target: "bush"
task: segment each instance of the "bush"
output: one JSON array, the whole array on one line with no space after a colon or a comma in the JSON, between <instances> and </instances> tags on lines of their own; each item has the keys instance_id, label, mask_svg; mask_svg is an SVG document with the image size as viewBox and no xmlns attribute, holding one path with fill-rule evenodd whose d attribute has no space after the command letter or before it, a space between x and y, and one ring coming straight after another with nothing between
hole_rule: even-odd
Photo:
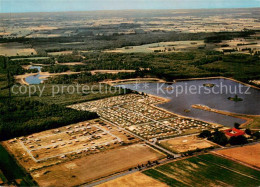
<instances>
[{"instance_id":1,"label":"bush","mask_svg":"<svg viewBox=\"0 0 260 187\"><path fill-rule=\"evenodd\" d=\"M245 132L247 135L252 135L252 133L250 129L246 129Z\"/></svg>"},{"instance_id":2,"label":"bush","mask_svg":"<svg viewBox=\"0 0 260 187\"><path fill-rule=\"evenodd\" d=\"M245 136L241 135L242 136L234 136L229 139L229 143L232 145L239 145L248 143L247 138Z\"/></svg>"},{"instance_id":3,"label":"bush","mask_svg":"<svg viewBox=\"0 0 260 187\"><path fill-rule=\"evenodd\" d=\"M257 139L260 139L260 132L258 131L254 133L253 136L254 137Z\"/></svg>"},{"instance_id":4,"label":"bush","mask_svg":"<svg viewBox=\"0 0 260 187\"><path fill-rule=\"evenodd\" d=\"M240 128L240 124L238 123L234 123L234 128L239 129Z\"/></svg>"},{"instance_id":5,"label":"bush","mask_svg":"<svg viewBox=\"0 0 260 187\"><path fill-rule=\"evenodd\" d=\"M200 138L210 138L212 135L212 133L208 130L203 130L199 135Z\"/></svg>"},{"instance_id":6,"label":"bush","mask_svg":"<svg viewBox=\"0 0 260 187\"><path fill-rule=\"evenodd\" d=\"M226 136L223 132L216 130L213 134L212 141L220 145L225 146L228 142L228 140Z\"/></svg>"}]
</instances>

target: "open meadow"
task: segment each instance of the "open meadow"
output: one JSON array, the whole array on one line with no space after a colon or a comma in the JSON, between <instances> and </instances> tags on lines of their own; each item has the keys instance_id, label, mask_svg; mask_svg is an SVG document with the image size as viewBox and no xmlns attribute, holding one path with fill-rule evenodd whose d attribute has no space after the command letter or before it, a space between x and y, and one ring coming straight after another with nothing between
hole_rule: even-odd
<instances>
[{"instance_id":1,"label":"open meadow","mask_svg":"<svg viewBox=\"0 0 260 187\"><path fill-rule=\"evenodd\" d=\"M149 161L152 161L160 159L164 157L164 155L150 148L144 144L134 144L128 146L120 147L85 157L84 157L60 164L52 166L35 171L31 173L33 178L36 180L39 185L44 186L73 186L89 182L93 180L101 178L118 172L126 170L130 168L135 167L140 164L145 164Z\"/></svg>"},{"instance_id":2,"label":"open meadow","mask_svg":"<svg viewBox=\"0 0 260 187\"><path fill-rule=\"evenodd\" d=\"M7 56L18 56L16 55L22 56L33 55L37 54L35 50L35 49L32 48L25 44L23 44L14 42L12 43L1 43L0 46L0 55Z\"/></svg>"}]
</instances>

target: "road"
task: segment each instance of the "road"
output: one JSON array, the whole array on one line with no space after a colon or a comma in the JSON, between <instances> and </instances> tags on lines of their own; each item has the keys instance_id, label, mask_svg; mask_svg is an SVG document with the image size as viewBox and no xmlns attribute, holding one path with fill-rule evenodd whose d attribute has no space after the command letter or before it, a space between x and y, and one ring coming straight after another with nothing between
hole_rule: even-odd
<instances>
[{"instance_id":1,"label":"road","mask_svg":"<svg viewBox=\"0 0 260 187\"><path fill-rule=\"evenodd\" d=\"M85 185L83 185L81 186L87 187L91 187L96 186L103 183L107 182L111 180L113 180L120 177L125 176L129 174L134 173L140 170L136 169L132 169L134 170L123 172L125 173L121 173L117 175L114 175L110 177L103 179L93 183Z\"/></svg>"}]
</instances>

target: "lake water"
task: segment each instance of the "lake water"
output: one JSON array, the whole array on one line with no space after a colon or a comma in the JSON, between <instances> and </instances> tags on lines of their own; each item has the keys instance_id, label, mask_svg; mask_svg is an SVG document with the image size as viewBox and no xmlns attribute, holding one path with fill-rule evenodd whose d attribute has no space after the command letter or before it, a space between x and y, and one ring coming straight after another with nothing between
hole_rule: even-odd
<instances>
[{"instance_id":1,"label":"lake water","mask_svg":"<svg viewBox=\"0 0 260 187\"><path fill-rule=\"evenodd\" d=\"M38 84L42 83L43 80L46 80L46 78L39 78L42 77L47 77L39 74L36 75L33 75L26 78L25 79L26 82L30 84ZM38 69L39 73L40 72L42 67L40 66L32 66L28 69Z\"/></svg>"},{"instance_id":2,"label":"lake water","mask_svg":"<svg viewBox=\"0 0 260 187\"><path fill-rule=\"evenodd\" d=\"M191 117L202 120L210 122L218 123L223 125L233 127L235 122L240 123L246 122L244 120L216 113L193 108L191 106L195 104L200 104L205 105L211 108L236 113L259 115L260 113L260 90L245 86L234 81L226 79L212 79L210 80L199 80L183 81L171 84L161 83L140 83L139 85L135 84L127 84L117 85L119 86L131 89L136 91L154 95L170 99L170 101L166 103L158 105L158 106L167 110L184 116ZM235 102L228 99L228 97L235 97L236 95L244 101ZM203 84L214 84L213 88L207 87ZM189 91L193 86L193 92ZM180 93L182 88L184 93ZM188 109L191 112L187 112ZM196 86L196 92L195 89Z\"/></svg>"}]
</instances>

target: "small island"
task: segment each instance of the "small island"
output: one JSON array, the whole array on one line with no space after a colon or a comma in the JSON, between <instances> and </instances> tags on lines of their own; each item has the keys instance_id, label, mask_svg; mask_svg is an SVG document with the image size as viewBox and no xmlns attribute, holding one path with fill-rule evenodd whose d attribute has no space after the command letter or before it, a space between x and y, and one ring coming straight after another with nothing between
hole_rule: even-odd
<instances>
[{"instance_id":1,"label":"small island","mask_svg":"<svg viewBox=\"0 0 260 187\"><path fill-rule=\"evenodd\" d=\"M168 86L163 89L169 91L173 90L173 87L172 86Z\"/></svg>"},{"instance_id":2,"label":"small island","mask_svg":"<svg viewBox=\"0 0 260 187\"><path fill-rule=\"evenodd\" d=\"M242 101L243 101L243 99L238 97L236 94L235 97L228 97L229 100L237 102Z\"/></svg>"},{"instance_id":3,"label":"small island","mask_svg":"<svg viewBox=\"0 0 260 187\"><path fill-rule=\"evenodd\" d=\"M211 88L215 86L215 84L210 83L206 83L202 85L205 87L207 87Z\"/></svg>"}]
</instances>

